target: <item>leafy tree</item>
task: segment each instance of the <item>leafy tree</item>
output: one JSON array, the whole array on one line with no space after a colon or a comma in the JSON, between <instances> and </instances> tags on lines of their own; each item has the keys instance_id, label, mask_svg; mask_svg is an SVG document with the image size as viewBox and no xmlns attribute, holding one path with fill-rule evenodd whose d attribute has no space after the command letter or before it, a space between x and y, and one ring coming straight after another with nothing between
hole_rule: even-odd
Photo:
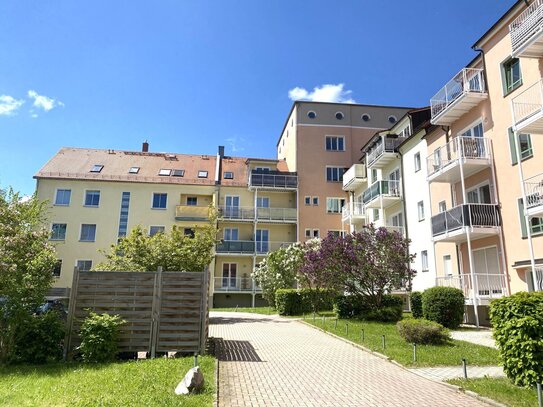
<instances>
[{"instance_id":1,"label":"leafy tree","mask_svg":"<svg viewBox=\"0 0 543 407\"><path fill-rule=\"evenodd\" d=\"M156 271L160 265L164 271L203 271L212 261L212 250L215 244L217 231L216 226L216 213L210 207L210 215L208 223L203 226L194 226L194 235L185 235L184 228L174 226L170 234L158 233L150 237L146 230L139 225L132 229L130 233L126 238L122 238L117 244L111 245L109 252L101 251L107 260L94 266L94 270L115 271Z\"/></svg>"},{"instance_id":2,"label":"leafy tree","mask_svg":"<svg viewBox=\"0 0 543 407\"><path fill-rule=\"evenodd\" d=\"M17 327L26 321L37 306L43 303L47 290L52 286L54 267L57 261L54 248L49 242L50 231L44 227L45 221L46 204L37 200L36 195L27 200L22 200L19 194L10 189L7 193L0 191L0 362L6 362L13 354L15 343Z\"/></svg>"},{"instance_id":3,"label":"leafy tree","mask_svg":"<svg viewBox=\"0 0 543 407\"><path fill-rule=\"evenodd\" d=\"M285 289L294 287L296 280L296 276L302 263L304 254L303 247L300 243L295 243L289 246L281 248L271 253L257 266L252 275L256 282L261 287L263 297L271 306L275 307L275 294L278 289Z\"/></svg>"}]
</instances>

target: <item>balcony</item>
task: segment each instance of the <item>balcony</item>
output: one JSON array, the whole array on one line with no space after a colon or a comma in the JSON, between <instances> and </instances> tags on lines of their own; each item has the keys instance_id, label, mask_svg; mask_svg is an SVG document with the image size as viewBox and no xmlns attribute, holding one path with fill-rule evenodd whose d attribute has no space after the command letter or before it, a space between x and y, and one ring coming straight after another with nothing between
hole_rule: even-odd
<instances>
[{"instance_id":1,"label":"balcony","mask_svg":"<svg viewBox=\"0 0 543 407\"><path fill-rule=\"evenodd\" d=\"M254 221L255 217L255 212L254 207L225 206L219 206L219 212L222 220L227 221L239 221L250 222Z\"/></svg>"},{"instance_id":2,"label":"balcony","mask_svg":"<svg viewBox=\"0 0 543 407\"><path fill-rule=\"evenodd\" d=\"M455 183L461 180L463 172L464 179L473 174L491 166L492 162L492 145L490 139L479 137L475 138L458 136L443 146L435 150L433 154L427 157L427 166L428 174L427 178L429 182L442 182Z\"/></svg>"},{"instance_id":3,"label":"balcony","mask_svg":"<svg viewBox=\"0 0 543 407\"><path fill-rule=\"evenodd\" d=\"M175 212L175 219L178 221L207 221L209 216L209 212L210 210L208 206L201 206L181 205L177 205Z\"/></svg>"},{"instance_id":4,"label":"balcony","mask_svg":"<svg viewBox=\"0 0 543 407\"><path fill-rule=\"evenodd\" d=\"M296 190L298 186L298 180L297 173L293 172L289 172L269 171L267 172L252 170L249 179L249 189L257 188L275 190Z\"/></svg>"},{"instance_id":5,"label":"balcony","mask_svg":"<svg viewBox=\"0 0 543 407\"><path fill-rule=\"evenodd\" d=\"M365 164L353 164L343 175L343 191L354 191L365 184L367 182L366 169Z\"/></svg>"},{"instance_id":6,"label":"balcony","mask_svg":"<svg viewBox=\"0 0 543 407\"><path fill-rule=\"evenodd\" d=\"M382 180L374 182L363 194L363 202L366 208L385 208L401 201L401 182L398 180Z\"/></svg>"},{"instance_id":7,"label":"balcony","mask_svg":"<svg viewBox=\"0 0 543 407\"><path fill-rule=\"evenodd\" d=\"M356 202L354 203L349 203L345 205L342 209L342 222L347 222L351 224L361 224L366 222L366 217L365 208L363 203Z\"/></svg>"},{"instance_id":8,"label":"balcony","mask_svg":"<svg viewBox=\"0 0 543 407\"><path fill-rule=\"evenodd\" d=\"M258 255L262 256L268 253L293 244L294 242L256 241L247 241L235 240L226 241L226 240L216 244L216 253L220 255Z\"/></svg>"},{"instance_id":9,"label":"balcony","mask_svg":"<svg viewBox=\"0 0 543 407\"><path fill-rule=\"evenodd\" d=\"M261 207L256 210L257 221L263 223L297 223L297 208L277 208Z\"/></svg>"},{"instance_id":10,"label":"balcony","mask_svg":"<svg viewBox=\"0 0 543 407\"><path fill-rule=\"evenodd\" d=\"M543 217L543 172L533 177L524 180L524 186L526 194L526 200L525 211L529 217Z\"/></svg>"},{"instance_id":11,"label":"balcony","mask_svg":"<svg viewBox=\"0 0 543 407\"><path fill-rule=\"evenodd\" d=\"M368 168L372 167L375 168L382 168L394 160L398 160L397 153L397 148L405 139L405 137L401 137L389 134L390 135L382 136L376 140L374 144L368 147L366 151L366 160Z\"/></svg>"},{"instance_id":12,"label":"balcony","mask_svg":"<svg viewBox=\"0 0 543 407\"><path fill-rule=\"evenodd\" d=\"M439 213L431 218L433 241L451 242L460 243L466 241L468 231L472 240L498 235L501 222L499 206L494 204L461 204L447 211Z\"/></svg>"},{"instance_id":13,"label":"balcony","mask_svg":"<svg viewBox=\"0 0 543 407\"><path fill-rule=\"evenodd\" d=\"M214 277L214 293L223 292L261 292L261 288L258 287L252 278L246 277Z\"/></svg>"},{"instance_id":14,"label":"balcony","mask_svg":"<svg viewBox=\"0 0 543 407\"><path fill-rule=\"evenodd\" d=\"M482 69L468 68L464 68L447 83L431 100L431 123L435 125L445 125L449 126L455 121L470 110L480 102L488 97L484 80L484 72Z\"/></svg>"},{"instance_id":15,"label":"balcony","mask_svg":"<svg viewBox=\"0 0 543 407\"><path fill-rule=\"evenodd\" d=\"M472 282L471 274L462 274L436 278L436 285L457 288L464 292L466 304L473 305L473 301L474 293L479 305L487 304L490 300L503 297L507 295L507 277L503 274L474 273ZM476 287L474 292L473 286Z\"/></svg>"},{"instance_id":16,"label":"balcony","mask_svg":"<svg viewBox=\"0 0 543 407\"><path fill-rule=\"evenodd\" d=\"M536 0L509 25L510 36L511 40L513 57L517 57L538 58L543 56L543 0Z\"/></svg>"},{"instance_id":17,"label":"balcony","mask_svg":"<svg viewBox=\"0 0 543 407\"><path fill-rule=\"evenodd\" d=\"M512 100L513 120L515 130L519 132L530 133L543 133L543 79L538 81L526 89Z\"/></svg>"}]
</instances>

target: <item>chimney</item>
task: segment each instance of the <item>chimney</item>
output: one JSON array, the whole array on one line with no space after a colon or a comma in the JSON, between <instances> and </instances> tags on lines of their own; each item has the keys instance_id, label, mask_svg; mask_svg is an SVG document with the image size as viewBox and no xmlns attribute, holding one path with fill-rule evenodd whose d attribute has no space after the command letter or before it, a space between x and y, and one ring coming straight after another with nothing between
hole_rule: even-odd
<instances>
[{"instance_id":1,"label":"chimney","mask_svg":"<svg viewBox=\"0 0 543 407\"><path fill-rule=\"evenodd\" d=\"M224 158L224 151L225 147L223 146L218 146L218 154L220 158Z\"/></svg>"},{"instance_id":2,"label":"chimney","mask_svg":"<svg viewBox=\"0 0 543 407\"><path fill-rule=\"evenodd\" d=\"M142 145L142 152L148 152L149 150L149 144L147 140L145 140Z\"/></svg>"}]
</instances>

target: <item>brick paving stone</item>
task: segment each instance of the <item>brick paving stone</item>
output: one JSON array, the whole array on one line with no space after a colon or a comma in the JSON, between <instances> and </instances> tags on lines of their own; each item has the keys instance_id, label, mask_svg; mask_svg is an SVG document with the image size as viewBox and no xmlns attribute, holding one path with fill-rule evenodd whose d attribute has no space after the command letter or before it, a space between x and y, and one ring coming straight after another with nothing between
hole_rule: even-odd
<instances>
[{"instance_id":1,"label":"brick paving stone","mask_svg":"<svg viewBox=\"0 0 543 407\"><path fill-rule=\"evenodd\" d=\"M474 328L460 331L451 331L451 335L453 339L466 341L472 343L489 347L498 348L492 336L492 331L489 329L482 329L478 330Z\"/></svg>"},{"instance_id":2,"label":"brick paving stone","mask_svg":"<svg viewBox=\"0 0 543 407\"><path fill-rule=\"evenodd\" d=\"M433 380L444 381L456 378L464 378L463 368L461 367L446 367L424 368L413 368L408 370ZM488 366L480 367L467 365L467 372L468 378L481 378L486 376L493 377L505 377L502 366Z\"/></svg>"},{"instance_id":3,"label":"brick paving stone","mask_svg":"<svg viewBox=\"0 0 543 407\"><path fill-rule=\"evenodd\" d=\"M210 336L223 339L219 365L219 407L278 406L324 407L403 406L431 407L444 406L482 406L486 404L451 388L413 373L331 336L296 321L273 316L239 313L211 312Z\"/></svg>"}]
</instances>

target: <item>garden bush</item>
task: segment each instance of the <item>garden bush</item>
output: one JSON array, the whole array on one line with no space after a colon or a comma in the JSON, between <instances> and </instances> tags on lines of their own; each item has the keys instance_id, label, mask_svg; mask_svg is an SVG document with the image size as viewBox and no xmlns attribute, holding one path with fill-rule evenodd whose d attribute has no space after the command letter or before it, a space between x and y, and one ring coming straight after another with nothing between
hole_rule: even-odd
<instances>
[{"instance_id":1,"label":"garden bush","mask_svg":"<svg viewBox=\"0 0 543 407\"><path fill-rule=\"evenodd\" d=\"M276 302L276 309L279 315L299 315L308 312L314 312L311 299L312 299L312 295L315 295L314 290L304 289L299 290L295 289L278 289L275 294ZM336 292L331 290L321 290L321 305L319 311L332 310L333 306L333 300L336 295Z\"/></svg>"},{"instance_id":2,"label":"garden bush","mask_svg":"<svg viewBox=\"0 0 543 407\"><path fill-rule=\"evenodd\" d=\"M348 318L357 318L361 319L385 322L394 322L398 321L402 318L403 310L403 301L400 297L389 295L384 295L381 301L382 307L378 308L373 308L367 298L359 296L349 295L343 295L334 298L334 311L339 318L347 319Z\"/></svg>"},{"instance_id":3,"label":"garden bush","mask_svg":"<svg viewBox=\"0 0 543 407\"><path fill-rule=\"evenodd\" d=\"M51 311L38 315L29 315L29 317L20 323L17 329L16 336L15 349L12 361L17 362L36 364L42 364L48 362L61 360L62 355L65 330L64 323L60 314L56 311Z\"/></svg>"},{"instance_id":4,"label":"garden bush","mask_svg":"<svg viewBox=\"0 0 543 407\"><path fill-rule=\"evenodd\" d=\"M494 337L498 346L506 375L518 386L532 386L543 381L543 292L521 292L516 294L493 301L490 306L490 317L494 332Z\"/></svg>"},{"instance_id":5,"label":"garden bush","mask_svg":"<svg viewBox=\"0 0 543 407\"><path fill-rule=\"evenodd\" d=\"M446 342L450 339L449 331L440 324L436 322L423 319L405 319L397 323L397 328L400 336L408 342L410 343L423 344L442 344Z\"/></svg>"},{"instance_id":6,"label":"garden bush","mask_svg":"<svg viewBox=\"0 0 543 407\"><path fill-rule=\"evenodd\" d=\"M363 313L369 309L369 306L363 297L352 295L340 295L335 298L333 304L333 309L338 318L346 319L351 318L356 318L360 317Z\"/></svg>"},{"instance_id":7,"label":"garden bush","mask_svg":"<svg viewBox=\"0 0 543 407\"><path fill-rule=\"evenodd\" d=\"M411 293L410 298L410 302L412 314L414 318L421 318L423 317L422 304L422 293L416 291Z\"/></svg>"},{"instance_id":8,"label":"garden bush","mask_svg":"<svg viewBox=\"0 0 543 407\"><path fill-rule=\"evenodd\" d=\"M438 323L447 328L456 328L463 322L464 308L464 295L461 290L451 287L443 287L439 286L430 288L424 291L422 295L422 309L424 318Z\"/></svg>"},{"instance_id":9,"label":"garden bush","mask_svg":"<svg viewBox=\"0 0 543 407\"><path fill-rule=\"evenodd\" d=\"M105 313L101 315L91 312L88 317L84 320L80 330L81 344L79 347L83 361L88 362L106 362L114 360L118 351L117 346L118 335L120 326L126 322L117 315L113 316Z\"/></svg>"}]
</instances>

